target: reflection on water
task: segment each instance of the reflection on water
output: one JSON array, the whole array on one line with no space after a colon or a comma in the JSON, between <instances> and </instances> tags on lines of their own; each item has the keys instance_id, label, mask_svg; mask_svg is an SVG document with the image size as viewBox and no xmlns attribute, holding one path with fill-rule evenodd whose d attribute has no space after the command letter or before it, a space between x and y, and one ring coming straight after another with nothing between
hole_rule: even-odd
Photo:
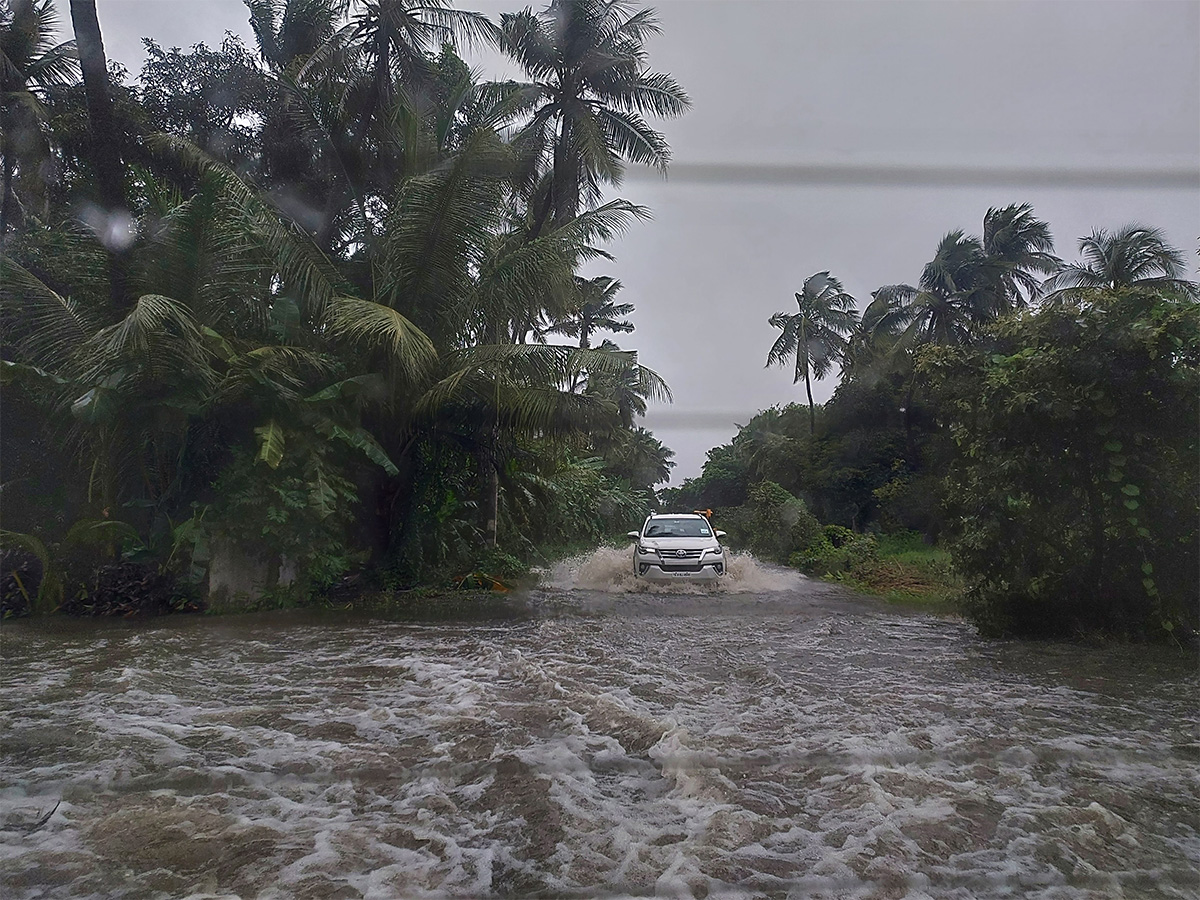
<instances>
[{"instance_id":1,"label":"reflection on water","mask_svg":"<svg viewBox=\"0 0 1200 900\"><path fill-rule=\"evenodd\" d=\"M152 896L358 897L655 895L693 897L1195 897L1200 890L1200 796L1195 671L1191 661L1135 650L982 642L961 622L901 613L794 576L762 571L785 581L716 594L642 594L566 587L562 571L528 599L540 616L518 622L434 626L287 615L79 627L71 623L5 625L0 762L0 883L5 897ZM61 800L42 828L32 826Z\"/></svg>"}]
</instances>

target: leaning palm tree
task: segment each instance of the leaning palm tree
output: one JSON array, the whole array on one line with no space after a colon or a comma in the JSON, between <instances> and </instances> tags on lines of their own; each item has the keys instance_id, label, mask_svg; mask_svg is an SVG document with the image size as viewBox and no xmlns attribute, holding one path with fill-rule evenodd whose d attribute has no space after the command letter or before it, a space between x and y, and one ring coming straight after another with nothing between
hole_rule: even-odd
<instances>
[{"instance_id":1,"label":"leaning palm tree","mask_svg":"<svg viewBox=\"0 0 1200 900\"><path fill-rule=\"evenodd\" d=\"M45 194L41 169L51 153L45 136L47 129L42 101L46 89L68 85L77 79L79 70L74 41L56 42L57 20L52 0L14 0L0 9L0 154L3 158L0 203L0 239L21 215L23 207L34 197ZM18 177L24 189L19 196L16 189Z\"/></svg>"},{"instance_id":2,"label":"leaning palm tree","mask_svg":"<svg viewBox=\"0 0 1200 900\"><path fill-rule=\"evenodd\" d=\"M1161 230L1138 224L1130 224L1113 233L1099 228L1080 240L1079 247L1084 261L1064 266L1045 283L1052 301L1080 298L1097 289L1144 288L1182 295L1191 298L1200 298L1200 285L1183 277L1186 271L1186 263L1182 252L1170 246Z\"/></svg>"},{"instance_id":3,"label":"leaning palm tree","mask_svg":"<svg viewBox=\"0 0 1200 900\"><path fill-rule=\"evenodd\" d=\"M990 282L980 302L988 308L983 312L995 316L1024 306L1040 297L1043 277L1057 271L1062 261L1053 254L1053 238L1048 224L1034 217L1031 204L1014 204L1001 209L990 208L984 217L982 245L986 280Z\"/></svg>"},{"instance_id":4,"label":"leaning palm tree","mask_svg":"<svg viewBox=\"0 0 1200 900\"><path fill-rule=\"evenodd\" d=\"M664 137L649 126L644 116L679 117L691 104L685 92L671 76L646 70L645 40L660 31L653 9L638 10L627 0L554 0L541 14L525 11L501 17L501 48L514 58L533 81L526 92L534 111L516 141L534 163L530 180L537 185L530 235L538 236L551 216L560 223L574 217L583 203L598 201L603 183L620 184L625 160L666 169L671 153Z\"/></svg>"},{"instance_id":5,"label":"leaning palm tree","mask_svg":"<svg viewBox=\"0 0 1200 900\"><path fill-rule=\"evenodd\" d=\"M893 352L914 317L914 311L906 302L903 294L882 288L872 294L872 301L863 311L855 328L849 338L843 372L850 377L876 377L893 366L895 359Z\"/></svg>"},{"instance_id":6,"label":"leaning palm tree","mask_svg":"<svg viewBox=\"0 0 1200 900\"><path fill-rule=\"evenodd\" d=\"M905 310L908 325L895 344L895 349L906 351L925 343L952 345L970 343L976 325L993 318L987 298L986 257L979 239L957 230L946 234L940 242L934 257L924 268L917 286L906 284L885 285L871 294L882 308Z\"/></svg>"},{"instance_id":7,"label":"leaning palm tree","mask_svg":"<svg viewBox=\"0 0 1200 900\"><path fill-rule=\"evenodd\" d=\"M825 270L810 276L805 282L801 292L794 294L799 310L791 314L780 312L771 316L768 323L782 331L769 352L766 366L783 365L790 357L795 359L795 383L804 380L810 412L810 433L815 434L815 412L811 389L811 377L822 378L843 359L847 346L846 336L852 333L858 320L855 299L844 290L842 284Z\"/></svg>"}]
</instances>

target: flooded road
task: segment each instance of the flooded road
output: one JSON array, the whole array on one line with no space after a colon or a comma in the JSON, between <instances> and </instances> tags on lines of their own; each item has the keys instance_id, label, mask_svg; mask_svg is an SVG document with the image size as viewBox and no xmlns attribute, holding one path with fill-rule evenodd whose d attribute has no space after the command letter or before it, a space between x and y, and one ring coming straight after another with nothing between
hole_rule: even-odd
<instances>
[{"instance_id":1,"label":"flooded road","mask_svg":"<svg viewBox=\"0 0 1200 900\"><path fill-rule=\"evenodd\" d=\"M505 622L427 625L307 614L165 620L147 623L5 623L0 690L0 893L5 897L421 897L544 896L1039 898L1194 897L1200 894L1200 742L1195 661L1152 650L981 641L960 621L912 614L783 572L747 565L719 593L633 592L609 559L599 556L555 571L527 598L533 617Z\"/></svg>"}]
</instances>

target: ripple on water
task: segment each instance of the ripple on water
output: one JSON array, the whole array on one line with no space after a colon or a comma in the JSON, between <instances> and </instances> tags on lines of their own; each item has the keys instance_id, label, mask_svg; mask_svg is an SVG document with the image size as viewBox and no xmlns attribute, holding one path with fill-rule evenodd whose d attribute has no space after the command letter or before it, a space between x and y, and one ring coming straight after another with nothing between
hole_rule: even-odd
<instances>
[{"instance_id":1,"label":"ripple on water","mask_svg":"<svg viewBox=\"0 0 1200 900\"><path fill-rule=\"evenodd\" d=\"M203 621L65 636L23 626L20 645L6 640L0 756L0 885L6 898L109 896L409 897L567 895L894 897L1193 897L1200 891L1200 804L1194 757L1197 678L1189 666L1077 648L980 642L959 622L902 615L794 578L787 587L713 601L682 595L625 598L605 616L556 616L504 625L419 626L359 621L313 625L285 618ZM60 798L61 804L40 830L26 830Z\"/></svg>"}]
</instances>

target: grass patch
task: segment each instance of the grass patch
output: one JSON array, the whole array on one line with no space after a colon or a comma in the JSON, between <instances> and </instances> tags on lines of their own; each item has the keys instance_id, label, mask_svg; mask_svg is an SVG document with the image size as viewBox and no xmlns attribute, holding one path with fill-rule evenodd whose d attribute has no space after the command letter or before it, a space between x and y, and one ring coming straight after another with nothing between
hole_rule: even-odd
<instances>
[{"instance_id":1,"label":"grass patch","mask_svg":"<svg viewBox=\"0 0 1200 900\"><path fill-rule=\"evenodd\" d=\"M953 613L958 611L958 602L963 586L961 579L954 570L947 550L926 544L918 532L877 535L875 559L863 559L846 571L838 573L832 579L860 592L879 597L890 603L918 607L932 612Z\"/></svg>"}]
</instances>

